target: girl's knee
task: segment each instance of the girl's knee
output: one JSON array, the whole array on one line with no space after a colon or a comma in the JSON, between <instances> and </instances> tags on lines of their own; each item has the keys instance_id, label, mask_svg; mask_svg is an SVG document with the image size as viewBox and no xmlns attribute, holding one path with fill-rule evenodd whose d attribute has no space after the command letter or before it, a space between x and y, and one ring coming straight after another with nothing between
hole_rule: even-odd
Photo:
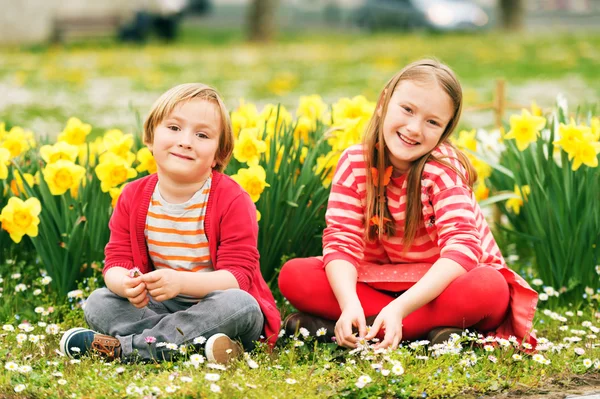
<instances>
[{"instance_id":1,"label":"girl's knee","mask_svg":"<svg viewBox=\"0 0 600 399\"><path fill-rule=\"evenodd\" d=\"M306 285L302 283L307 281L307 275L312 273L311 269L315 267L316 263L320 259L314 258L295 258L297 259L292 259L286 262L280 271L278 279L278 284L280 291L284 297L288 299L306 295L300 291Z\"/></svg>"},{"instance_id":2,"label":"girl's knee","mask_svg":"<svg viewBox=\"0 0 600 399\"><path fill-rule=\"evenodd\" d=\"M483 266L472 270L469 274L473 273L472 278L474 285L474 289L473 296L477 298L479 303L488 310L496 310L498 314L504 314L508 306L510 299L510 293L508 284L503 276L499 271L492 267L487 266Z\"/></svg>"}]
</instances>

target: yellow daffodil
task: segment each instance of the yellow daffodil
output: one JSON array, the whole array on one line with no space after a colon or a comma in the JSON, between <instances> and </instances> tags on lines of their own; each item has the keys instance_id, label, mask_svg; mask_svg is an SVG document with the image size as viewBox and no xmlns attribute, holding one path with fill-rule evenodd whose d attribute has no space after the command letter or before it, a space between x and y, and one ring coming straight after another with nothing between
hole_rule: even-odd
<instances>
[{"instance_id":1,"label":"yellow daffodil","mask_svg":"<svg viewBox=\"0 0 600 399\"><path fill-rule=\"evenodd\" d=\"M35 238L38 235L39 215L41 211L41 206L40 201L36 198L30 198L24 201L16 197L11 197L8 201L7 205L3 208L0 217L2 229L6 230L9 234L11 238L15 243L19 243L24 235L28 235Z\"/></svg>"},{"instance_id":2,"label":"yellow daffodil","mask_svg":"<svg viewBox=\"0 0 600 399\"><path fill-rule=\"evenodd\" d=\"M263 167L259 165L252 165L248 168L242 168L238 170L237 174L231 176L250 196L253 202L257 202L265 188L270 186L266 181L266 173Z\"/></svg>"},{"instance_id":3,"label":"yellow daffodil","mask_svg":"<svg viewBox=\"0 0 600 399\"><path fill-rule=\"evenodd\" d=\"M2 148L0 146L0 180L5 180L8 176L8 167L6 166L10 165L11 155L10 151L8 149Z\"/></svg>"},{"instance_id":4,"label":"yellow daffodil","mask_svg":"<svg viewBox=\"0 0 600 399\"><path fill-rule=\"evenodd\" d=\"M576 147L579 142L591 140L591 129L584 125L577 125L574 119L572 117L568 125L560 123L559 127L560 139L553 142L554 146L560 146L564 151L570 155L574 154Z\"/></svg>"},{"instance_id":5,"label":"yellow daffodil","mask_svg":"<svg viewBox=\"0 0 600 399\"><path fill-rule=\"evenodd\" d=\"M294 73L288 72L282 72L273 77L271 81L267 85L268 89L273 93L277 95L283 95L288 93L295 88L298 82L298 78Z\"/></svg>"},{"instance_id":6,"label":"yellow daffodil","mask_svg":"<svg viewBox=\"0 0 600 399\"><path fill-rule=\"evenodd\" d=\"M10 151L12 158L16 157L22 154L31 148L31 141L29 133L22 129L21 127L15 126L7 133L5 139L0 145L0 147L4 148Z\"/></svg>"},{"instance_id":7,"label":"yellow daffodil","mask_svg":"<svg viewBox=\"0 0 600 399\"><path fill-rule=\"evenodd\" d=\"M73 162L75 162L79 153L79 147L75 146L63 141L59 141L53 145L45 145L40 148L39 151L42 158L46 163L53 163L59 160L67 160Z\"/></svg>"},{"instance_id":8,"label":"yellow daffodil","mask_svg":"<svg viewBox=\"0 0 600 399\"><path fill-rule=\"evenodd\" d=\"M482 179L483 180L479 180L475 187L475 191L474 189L476 200L479 201L486 199L489 197L489 189L486 185L484 180Z\"/></svg>"},{"instance_id":9,"label":"yellow daffodil","mask_svg":"<svg viewBox=\"0 0 600 399\"><path fill-rule=\"evenodd\" d=\"M330 186L335 173L335 169L339 160L340 154L333 151L325 155L321 155L317 160L317 163L315 167L315 174L320 175L324 170L328 169L328 173L324 176L322 184L326 188Z\"/></svg>"},{"instance_id":10,"label":"yellow daffodil","mask_svg":"<svg viewBox=\"0 0 600 399\"><path fill-rule=\"evenodd\" d=\"M134 139L132 134L123 134L119 129L113 129L106 132L103 138L103 143L106 151L114 154L125 160L130 166L135 161L136 157L131 151L134 143ZM107 153L100 155L100 162L102 162L103 156Z\"/></svg>"},{"instance_id":11,"label":"yellow daffodil","mask_svg":"<svg viewBox=\"0 0 600 399\"><path fill-rule=\"evenodd\" d=\"M539 107L535 101L532 101L531 104L531 112L533 116L543 116L543 112L541 108Z\"/></svg>"},{"instance_id":12,"label":"yellow daffodil","mask_svg":"<svg viewBox=\"0 0 600 399\"><path fill-rule=\"evenodd\" d=\"M476 129L469 130L471 131L464 130L460 131L457 139L451 139L459 149L467 149L473 151L477 151Z\"/></svg>"},{"instance_id":13,"label":"yellow daffodil","mask_svg":"<svg viewBox=\"0 0 600 399\"><path fill-rule=\"evenodd\" d=\"M306 145L308 145L310 136L309 137L310 132L314 131L316 128L316 122L305 116L300 116L297 120L296 125L294 131L294 139L295 143L299 143L301 141Z\"/></svg>"},{"instance_id":14,"label":"yellow daffodil","mask_svg":"<svg viewBox=\"0 0 600 399\"><path fill-rule=\"evenodd\" d=\"M119 197L120 196L122 191L127 184L127 183L124 184L119 187L109 189L109 196L110 194L112 201L111 200L111 205L114 209L115 207Z\"/></svg>"},{"instance_id":15,"label":"yellow daffodil","mask_svg":"<svg viewBox=\"0 0 600 399\"><path fill-rule=\"evenodd\" d=\"M107 153L101 162L96 166L95 171L97 176L101 182L101 190L108 193L110 189L118 186L130 179L136 177L137 173L135 169L131 168L127 161L111 153Z\"/></svg>"},{"instance_id":16,"label":"yellow daffodil","mask_svg":"<svg viewBox=\"0 0 600 399\"><path fill-rule=\"evenodd\" d=\"M60 160L47 165L42 171L44 179L47 183L52 195L63 195L66 191L78 186L85 174L86 170L82 166L78 165L71 161L65 160Z\"/></svg>"},{"instance_id":17,"label":"yellow daffodil","mask_svg":"<svg viewBox=\"0 0 600 399\"><path fill-rule=\"evenodd\" d=\"M7 132L6 130L6 126L5 122L1 122L0 125L0 141L2 141L5 137Z\"/></svg>"},{"instance_id":18,"label":"yellow daffodil","mask_svg":"<svg viewBox=\"0 0 600 399\"><path fill-rule=\"evenodd\" d=\"M79 147L78 163L83 166L88 166L88 165L92 167L96 165L97 160L99 154L103 154L106 150L103 143L103 138L97 137L94 141L84 144Z\"/></svg>"},{"instance_id":19,"label":"yellow daffodil","mask_svg":"<svg viewBox=\"0 0 600 399\"><path fill-rule=\"evenodd\" d=\"M329 133L328 143L332 147L332 151L341 152L350 146L361 142L364 134L365 125L368 121L365 119L360 119L348 119L331 129Z\"/></svg>"},{"instance_id":20,"label":"yellow daffodil","mask_svg":"<svg viewBox=\"0 0 600 399\"><path fill-rule=\"evenodd\" d=\"M261 220L261 213L257 210L256 209L256 214L257 222Z\"/></svg>"},{"instance_id":21,"label":"yellow daffodil","mask_svg":"<svg viewBox=\"0 0 600 399\"><path fill-rule=\"evenodd\" d=\"M478 178L479 180L483 180L490 177L492 173L492 168L490 165L483 161L471 155L470 157L469 155L469 160L470 160L477 173Z\"/></svg>"},{"instance_id":22,"label":"yellow daffodil","mask_svg":"<svg viewBox=\"0 0 600 399\"><path fill-rule=\"evenodd\" d=\"M516 184L513 191L518 198L512 198L506 201L506 207L512 209L514 213L518 215L520 212L520 208L523 204L524 200L527 200L527 197L530 193L530 186L526 185L522 187L522 191Z\"/></svg>"},{"instance_id":23,"label":"yellow daffodil","mask_svg":"<svg viewBox=\"0 0 600 399\"><path fill-rule=\"evenodd\" d=\"M311 95L309 96L301 96L299 101L299 105L296 113L298 117L305 117L314 123L319 120L322 120L327 109L327 106L319 95Z\"/></svg>"},{"instance_id":24,"label":"yellow daffodil","mask_svg":"<svg viewBox=\"0 0 600 399\"><path fill-rule=\"evenodd\" d=\"M137 152L137 160L140 164L135 168L139 173L146 171L150 174L156 173L157 169L156 162L151 151L146 147L144 147Z\"/></svg>"},{"instance_id":25,"label":"yellow daffodil","mask_svg":"<svg viewBox=\"0 0 600 399\"><path fill-rule=\"evenodd\" d=\"M600 140L600 117L592 117L590 125L591 129L592 138L595 142Z\"/></svg>"},{"instance_id":26,"label":"yellow daffodil","mask_svg":"<svg viewBox=\"0 0 600 399\"><path fill-rule=\"evenodd\" d=\"M265 126L265 131L261 138L268 144L270 139L276 134L283 134L283 128L292 124L292 117L285 107L271 104L267 104L260 114L257 122L257 126L260 130Z\"/></svg>"},{"instance_id":27,"label":"yellow daffodil","mask_svg":"<svg viewBox=\"0 0 600 399\"><path fill-rule=\"evenodd\" d=\"M347 98L343 98L333 105L333 121L336 125L341 122L347 119L365 119L368 121L371 117L375 109L375 103L369 101L363 96L356 96L351 99Z\"/></svg>"},{"instance_id":28,"label":"yellow daffodil","mask_svg":"<svg viewBox=\"0 0 600 399\"><path fill-rule=\"evenodd\" d=\"M263 141L258 139L258 129L254 128L249 129L242 129L235 144L233 152L233 155L236 160L243 163L254 164L258 164L261 153L265 153L267 149L266 143Z\"/></svg>"},{"instance_id":29,"label":"yellow daffodil","mask_svg":"<svg viewBox=\"0 0 600 399\"><path fill-rule=\"evenodd\" d=\"M523 151L528 148L530 144L536 141L541 129L543 129L546 123L546 119L539 116L533 116L524 108L521 115L512 115L510 119L510 131L506 134L505 139L515 139L518 150Z\"/></svg>"},{"instance_id":30,"label":"yellow daffodil","mask_svg":"<svg viewBox=\"0 0 600 399\"><path fill-rule=\"evenodd\" d=\"M24 179L27 183L29 187L33 187L35 183L34 176L28 173L24 173L22 177L18 170L13 170L13 175L14 179L11 181L10 186L12 193L16 196L20 196L21 193L25 193L25 190L23 180Z\"/></svg>"},{"instance_id":31,"label":"yellow daffodil","mask_svg":"<svg viewBox=\"0 0 600 399\"><path fill-rule=\"evenodd\" d=\"M251 103L246 104L244 100L240 100L240 106L236 110L231 113L231 120L233 133L235 138L237 139L239 132L243 129L248 128L252 128L257 127L258 116L258 112L255 105Z\"/></svg>"},{"instance_id":32,"label":"yellow daffodil","mask_svg":"<svg viewBox=\"0 0 600 399\"><path fill-rule=\"evenodd\" d=\"M75 117L71 117L67 122L65 129L60 133L58 137L58 141L65 141L70 144L78 146L84 144L85 144L87 135L90 133L92 128L90 124L83 123L82 121Z\"/></svg>"},{"instance_id":33,"label":"yellow daffodil","mask_svg":"<svg viewBox=\"0 0 600 399\"><path fill-rule=\"evenodd\" d=\"M569 160L573 160L572 169L575 172L583 163L589 167L598 167L598 161L597 154L600 153L600 143L582 140L578 140L574 147L573 152L569 153Z\"/></svg>"}]
</instances>

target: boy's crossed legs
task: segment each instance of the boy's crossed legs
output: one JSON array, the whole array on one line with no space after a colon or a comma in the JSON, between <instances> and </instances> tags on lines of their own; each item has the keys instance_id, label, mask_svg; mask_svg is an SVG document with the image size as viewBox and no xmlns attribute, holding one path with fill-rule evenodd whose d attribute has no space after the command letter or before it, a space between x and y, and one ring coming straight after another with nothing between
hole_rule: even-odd
<instances>
[{"instance_id":1,"label":"boy's crossed legs","mask_svg":"<svg viewBox=\"0 0 600 399\"><path fill-rule=\"evenodd\" d=\"M139 310L126 299L115 294L107 288L102 288L93 292L86 302L84 313L86 321L93 330L116 338L120 343L121 357L126 360L134 360L136 355L143 360L158 359L156 360L170 359L177 351L171 350L163 346L157 348L156 344L161 342L179 345L193 343L194 339L202 336L208 339L212 349L213 343L209 337L224 334L235 339L239 339L246 350L252 350L254 341L258 340L263 329L264 317L256 300L247 292L237 289L212 292L197 303L188 304L173 300L158 302L151 298L147 306ZM145 340L149 337L156 338L156 343L150 344Z\"/></svg>"}]
</instances>

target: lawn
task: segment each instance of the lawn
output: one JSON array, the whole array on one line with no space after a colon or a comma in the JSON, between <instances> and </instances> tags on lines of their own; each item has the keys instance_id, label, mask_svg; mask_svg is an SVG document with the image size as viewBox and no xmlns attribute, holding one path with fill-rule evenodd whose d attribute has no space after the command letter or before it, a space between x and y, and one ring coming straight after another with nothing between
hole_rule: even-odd
<instances>
[{"instance_id":1,"label":"lawn","mask_svg":"<svg viewBox=\"0 0 600 399\"><path fill-rule=\"evenodd\" d=\"M481 340L468 335L443 345L430 346L426 341L406 342L398 350L375 352L367 344L358 351L343 350L334 344L316 343L311 336L282 337L271 354L263 346L238 362L227 367L206 363L201 349L198 353L188 348L173 348L181 353L175 362L139 364L108 363L99 358L69 359L57 351L61 330L84 324L82 308L89 293L98 283L94 279L84 284L85 288L71 292L66 305L57 305L56 299L47 288L48 282L33 265L2 265L3 310L11 313L3 315L0 339L0 356L3 368L0 372L0 397L239 397L254 398L277 397L293 398L332 397L477 397L502 393L529 394L548 392L582 392L600 388L600 347L598 337L600 322L597 300L586 300L579 310L553 309L552 300L541 304L535 324L539 340L538 351L530 354L514 340ZM538 280L532 284L543 292ZM286 312L290 308L280 300Z\"/></svg>"}]
</instances>

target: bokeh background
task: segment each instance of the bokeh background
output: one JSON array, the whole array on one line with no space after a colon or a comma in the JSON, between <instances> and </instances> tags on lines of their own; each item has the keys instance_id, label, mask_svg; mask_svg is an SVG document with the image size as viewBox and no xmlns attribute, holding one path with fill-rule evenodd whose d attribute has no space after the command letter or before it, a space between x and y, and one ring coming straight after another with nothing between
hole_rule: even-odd
<instances>
[{"instance_id":1,"label":"bokeh background","mask_svg":"<svg viewBox=\"0 0 600 399\"><path fill-rule=\"evenodd\" d=\"M560 92L573 104L595 103L600 95L600 0L205 0L146 0L116 1L0 0L0 120L32 130L39 137L56 137L70 116L76 116L94 126L94 135L112 127L136 133L140 122L159 93L178 83L196 81L208 83L219 90L232 110L244 99L257 104L278 103L293 108L301 95L320 94L329 105L341 98L362 95L373 101L386 80L406 63L424 56L433 56L450 65L457 72L464 87L466 108L462 123L469 127L486 127L495 122L492 109L481 107L495 99L498 78L506 81L505 96L508 105L529 107L533 100L543 108L552 106Z\"/></svg>"}]
</instances>

